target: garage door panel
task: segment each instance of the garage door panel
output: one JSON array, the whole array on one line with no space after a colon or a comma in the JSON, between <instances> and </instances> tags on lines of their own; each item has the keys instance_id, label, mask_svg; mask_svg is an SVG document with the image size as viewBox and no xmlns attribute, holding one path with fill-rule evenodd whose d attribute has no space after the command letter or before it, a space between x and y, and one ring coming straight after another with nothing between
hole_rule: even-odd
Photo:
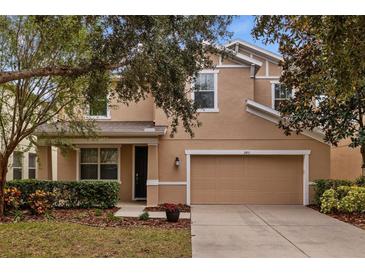
<instances>
[{"instance_id":1,"label":"garage door panel","mask_svg":"<svg viewBox=\"0 0 365 274\"><path fill-rule=\"evenodd\" d=\"M216 184L215 186L217 191L224 191L231 190L236 191L241 189L243 185L244 187L245 185L249 186L242 181L242 180L235 178L227 178L227 180L222 180L224 179L218 180L220 181L215 180Z\"/></svg>"},{"instance_id":2,"label":"garage door panel","mask_svg":"<svg viewBox=\"0 0 365 274\"><path fill-rule=\"evenodd\" d=\"M298 204L302 204L302 176L303 160L302 156L193 156L191 160L191 202L197 204Z\"/></svg>"},{"instance_id":3,"label":"garage door panel","mask_svg":"<svg viewBox=\"0 0 365 274\"><path fill-rule=\"evenodd\" d=\"M216 165L220 167L219 168L214 170L217 177L221 178L223 177L227 177L232 179L237 178L242 178L243 175L244 177L244 159L242 156L238 156L234 158L230 157L217 157Z\"/></svg>"},{"instance_id":4,"label":"garage door panel","mask_svg":"<svg viewBox=\"0 0 365 274\"><path fill-rule=\"evenodd\" d=\"M209 158L205 158L204 161L199 161L199 165L197 165L193 168L191 170L191 176L198 179L207 179L205 178L214 179L216 176L216 170L213 168L211 167L215 167L217 165L217 161L216 158L212 157L207 157Z\"/></svg>"},{"instance_id":5,"label":"garage door panel","mask_svg":"<svg viewBox=\"0 0 365 274\"><path fill-rule=\"evenodd\" d=\"M258 191L262 191L275 192L273 193L280 192L300 192L301 190L301 185L299 184L293 183L293 180L284 179L272 177L271 179L265 179L261 180L256 178L251 180L250 181L252 189Z\"/></svg>"},{"instance_id":6,"label":"garage door panel","mask_svg":"<svg viewBox=\"0 0 365 274\"><path fill-rule=\"evenodd\" d=\"M210 204L215 203L216 199L216 191L214 190L198 190L200 189L191 192L191 200L193 201L197 201L197 203L202 204Z\"/></svg>"}]
</instances>

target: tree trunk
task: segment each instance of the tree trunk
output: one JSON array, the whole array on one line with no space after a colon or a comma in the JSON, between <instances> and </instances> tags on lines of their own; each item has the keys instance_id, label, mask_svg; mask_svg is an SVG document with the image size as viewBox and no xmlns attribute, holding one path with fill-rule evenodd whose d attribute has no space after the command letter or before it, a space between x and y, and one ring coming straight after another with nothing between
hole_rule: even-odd
<instances>
[{"instance_id":1,"label":"tree trunk","mask_svg":"<svg viewBox=\"0 0 365 274\"><path fill-rule=\"evenodd\" d=\"M6 180L7 170L7 162L9 162L5 159L0 159L0 218L3 217L4 213L5 204L4 203L4 189Z\"/></svg>"},{"instance_id":2,"label":"tree trunk","mask_svg":"<svg viewBox=\"0 0 365 274\"><path fill-rule=\"evenodd\" d=\"M362 167L361 165L362 171L362 176L365 176L365 145L361 145L360 152L361 150L362 160Z\"/></svg>"}]
</instances>

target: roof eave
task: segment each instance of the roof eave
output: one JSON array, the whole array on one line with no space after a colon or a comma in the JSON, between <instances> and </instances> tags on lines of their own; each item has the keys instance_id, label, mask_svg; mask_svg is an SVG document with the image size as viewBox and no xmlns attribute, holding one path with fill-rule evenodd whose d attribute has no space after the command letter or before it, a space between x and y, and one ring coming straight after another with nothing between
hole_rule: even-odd
<instances>
[{"instance_id":1,"label":"roof eave","mask_svg":"<svg viewBox=\"0 0 365 274\"><path fill-rule=\"evenodd\" d=\"M162 136L166 134L166 129L163 130L165 131L145 132L105 132L107 131L101 132L99 132L95 133L96 137L151 137ZM42 138L57 137L61 136L66 138L70 138L81 137L88 138L87 136L83 136L75 134L66 134L60 135L59 133L55 132L38 132L34 134L37 135L35 136Z\"/></svg>"},{"instance_id":2,"label":"roof eave","mask_svg":"<svg viewBox=\"0 0 365 274\"><path fill-rule=\"evenodd\" d=\"M271 108L261 104L247 98L246 103L246 111L259 117L269 121L273 123L278 124L280 119L280 112L277 111ZM312 131L307 130L303 130L301 133L302 134L309 137L321 142L322 143L329 145L329 144L324 141L324 134L320 129L316 128Z\"/></svg>"},{"instance_id":3,"label":"roof eave","mask_svg":"<svg viewBox=\"0 0 365 274\"><path fill-rule=\"evenodd\" d=\"M238 61L246 64L253 65L260 67L264 64L260 61L245 55L228 48L229 47L223 46L219 46L218 49L228 52L232 58L236 59Z\"/></svg>"},{"instance_id":4,"label":"roof eave","mask_svg":"<svg viewBox=\"0 0 365 274\"><path fill-rule=\"evenodd\" d=\"M271 58L277 61L282 61L283 59L281 55L278 55L271 52L260 47L254 45L242 40L237 39L225 45L225 47L229 48L230 47L238 43L246 47L261 53L266 56Z\"/></svg>"}]
</instances>

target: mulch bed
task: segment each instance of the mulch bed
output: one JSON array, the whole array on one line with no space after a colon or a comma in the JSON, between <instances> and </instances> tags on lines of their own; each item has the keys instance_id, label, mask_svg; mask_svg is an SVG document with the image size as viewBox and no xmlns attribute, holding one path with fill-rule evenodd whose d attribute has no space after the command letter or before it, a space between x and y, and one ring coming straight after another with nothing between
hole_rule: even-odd
<instances>
[{"instance_id":1,"label":"mulch bed","mask_svg":"<svg viewBox=\"0 0 365 274\"><path fill-rule=\"evenodd\" d=\"M98 227L144 227L146 226L160 228L172 228L183 229L190 228L190 219L181 219L175 223L171 223L164 219L156 219L140 220L137 218L127 218L115 217L114 214L119 208L113 208L111 209L100 210L90 209L57 209L53 210L49 217L43 216L32 215L27 211L23 211L23 216L21 221L41 221L50 220L76 223L86 225ZM5 215L0 221L0 223L10 223L14 222L14 216L10 215Z\"/></svg>"},{"instance_id":2,"label":"mulch bed","mask_svg":"<svg viewBox=\"0 0 365 274\"><path fill-rule=\"evenodd\" d=\"M365 230L365 213L346 213L335 212L326 214L327 215L337 219L344 222L349 223L360 228ZM318 206L314 205L311 205L307 207L309 207L315 210L320 211L320 209Z\"/></svg>"},{"instance_id":3,"label":"mulch bed","mask_svg":"<svg viewBox=\"0 0 365 274\"><path fill-rule=\"evenodd\" d=\"M146 211L152 211L150 212L159 211L165 211L165 206L164 208L163 204L159 204L158 206L152 207L147 207L143 210ZM177 206L181 213L182 212L190 212L190 206L183 204L178 204Z\"/></svg>"}]
</instances>

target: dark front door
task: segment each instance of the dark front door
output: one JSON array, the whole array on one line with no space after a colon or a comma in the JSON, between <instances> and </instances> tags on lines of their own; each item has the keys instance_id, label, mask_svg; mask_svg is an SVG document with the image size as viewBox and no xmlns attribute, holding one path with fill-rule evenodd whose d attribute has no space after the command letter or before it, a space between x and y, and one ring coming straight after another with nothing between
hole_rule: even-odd
<instances>
[{"instance_id":1,"label":"dark front door","mask_svg":"<svg viewBox=\"0 0 365 274\"><path fill-rule=\"evenodd\" d=\"M147 189L146 185L147 179L147 171L148 151L148 147L144 146L136 146L135 149L135 175L134 173L135 179L135 195L134 195L136 199L141 199L146 198L146 193Z\"/></svg>"}]
</instances>

